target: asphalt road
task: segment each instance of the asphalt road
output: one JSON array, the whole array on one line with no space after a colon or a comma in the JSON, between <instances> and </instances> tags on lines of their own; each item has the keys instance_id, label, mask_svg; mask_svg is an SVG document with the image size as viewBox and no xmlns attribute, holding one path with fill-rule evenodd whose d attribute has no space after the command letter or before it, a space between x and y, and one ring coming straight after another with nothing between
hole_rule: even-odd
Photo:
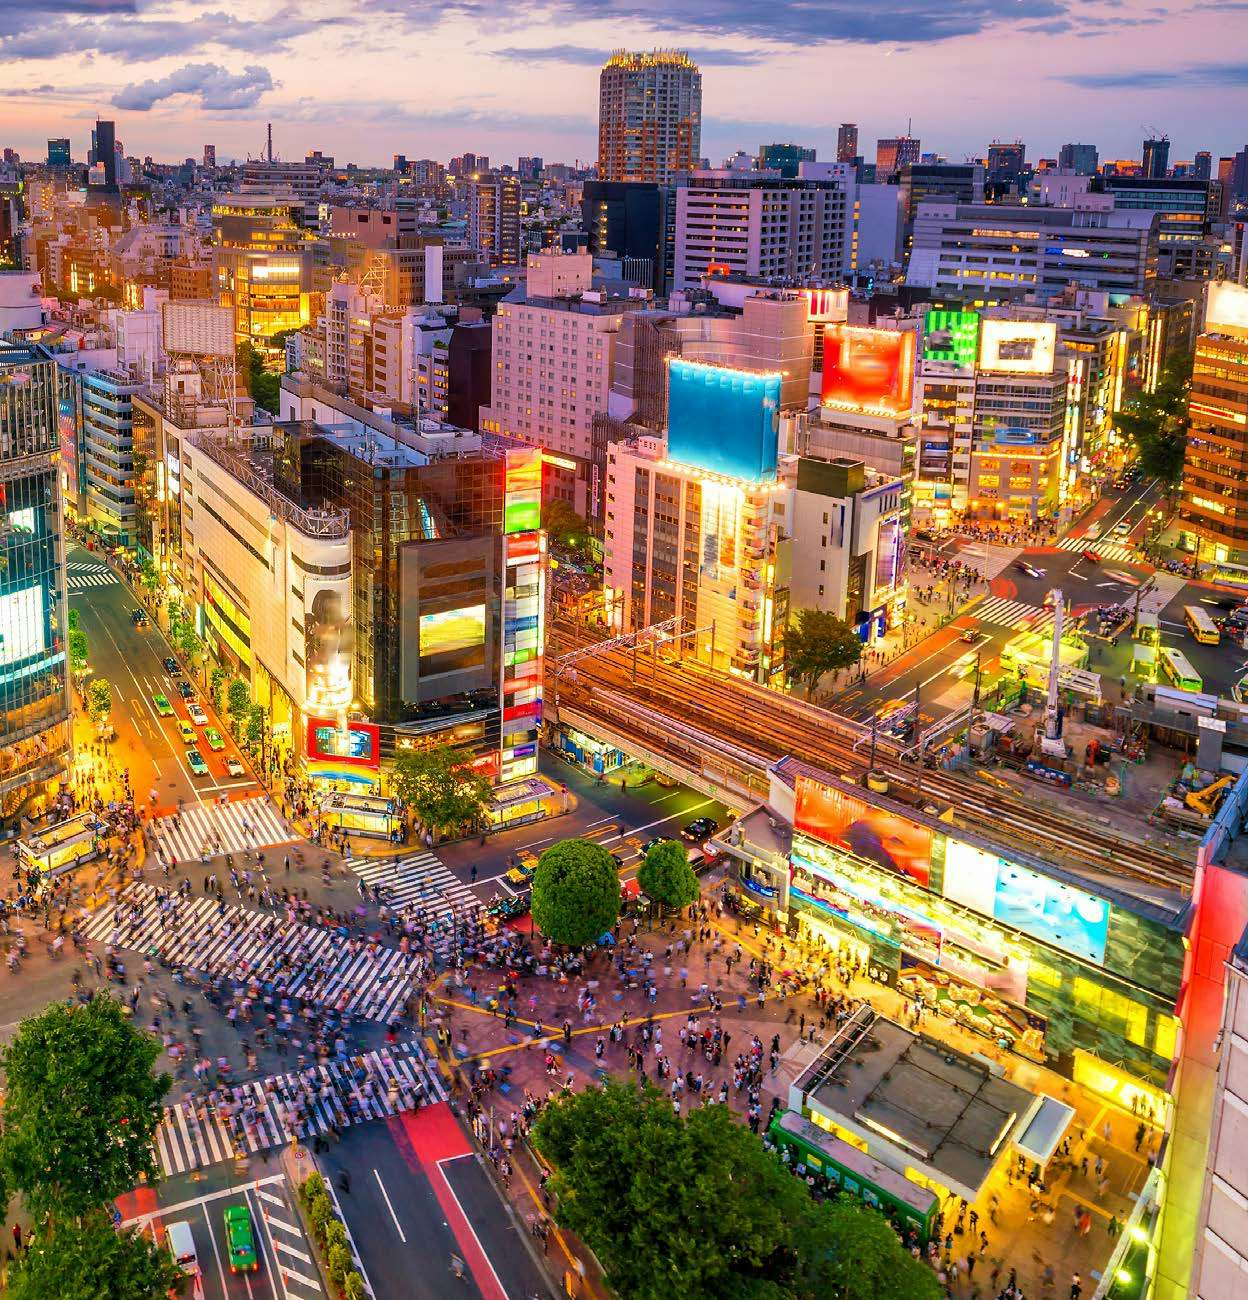
<instances>
[{"instance_id":1,"label":"asphalt road","mask_svg":"<svg viewBox=\"0 0 1248 1300\"><path fill-rule=\"evenodd\" d=\"M177 721L191 723L185 702L177 692L178 677L167 672L162 660L173 653L162 632L153 624L138 630L130 620L137 603L120 580L73 590L74 565L103 566L97 555L77 547L67 554L71 580L70 603L80 611L81 626L88 639L90 665L94 675L110 682L114 699L112 719L117 735L110 748L123 766L129 768L136 797L143 800L152 788L157 791L157 807L168 810L179 802L209 799L224 792L255 788L253 777L229 778L225 772L225 757L237 753L223 720L215 716L203 690L196 691L212 723L226 739L226 749L213 754L204 741L201 728L196 728L196 746L209 764L209 776L195 778L186 762L187 745L178 734ZM158 694L164 695L175 709L175 717L160 718L152 699Z\"/></svg>"}]
</instances>

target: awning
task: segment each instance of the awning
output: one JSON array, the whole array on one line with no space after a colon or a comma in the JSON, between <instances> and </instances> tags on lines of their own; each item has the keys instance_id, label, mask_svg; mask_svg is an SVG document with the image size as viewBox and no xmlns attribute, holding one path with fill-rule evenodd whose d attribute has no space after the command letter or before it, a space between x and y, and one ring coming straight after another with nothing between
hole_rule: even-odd
<instances>
[{"instance_id":1,"label":"awning","mask_svg":"<svg viewBox=\"0 0 1248 1300\"><path fill-rule=\"evenodd\" d=\"M1042 1095L1038 1106L1015 1142L1018 1152L1030 1160L1043 1166L1053 1156L1076 1112L1074 1108L1047 1095Z\"/></svg>"}]
</instances>

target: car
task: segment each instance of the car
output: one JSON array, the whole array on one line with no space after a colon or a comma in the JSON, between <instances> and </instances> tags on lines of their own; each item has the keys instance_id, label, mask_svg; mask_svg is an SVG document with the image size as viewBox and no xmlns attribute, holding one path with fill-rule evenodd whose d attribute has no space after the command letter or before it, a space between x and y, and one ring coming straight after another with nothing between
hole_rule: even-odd
<instances>
[{"instance_id":1,"label":"car","mask_svg":"<svg viewBox=\"0 0 1248 1300\"><path fill-rule=\"evenodd\" d=\"M246 1206L237 1204L226 1207L223 1215L229 1252L229 1261L231 1272L258 1270L258 1261L250 1212Z\"/></svg>"},{"instance_id":2,"label":"car","mask_svg":"<svg viewBox=\"0 0 1248 1300\"><path fill-rule=\"evenodd\" d=\"M524 887L529 886L536 869L536 859L531 857L522 857L518 864L511 866L505 874L505 879L511 884Z\"/></svg>"},{"instance_id":3,"label":"car","mask_svg":"<svg viewBox=\"0 0 1248 1300\"><path fill-rule=\"evenodd\" d=\"M157 714L161 717L169 717L174 716L174 710L167 697L164 694L158 693L152 696L152 702Z\"/></svg>"},{"instance_id":4,"label":"car","mask_svg":"<svg viewBox=\"0 0 1248 1300\"><path fill-rule=\"evenodd\" d=\"M204 731L204 739L212 752L218 752L224 749L225 743L219 731L214 727L207 727Z\"/></svg>"},{"instance_id":5,"label":"car","mask_svg":"<svg viewBox=\"0 0 1248 1300\"><path fill-rule=\"evenodd\" d=\"M181 675L182 671L175 658L170 656L164 658L163 665L167 672L172 675Z\"/></svg>"},{"instance_id":6,"label":"car","mask_svg":"<svg viewBox=\"0 0 1248 1300\"><path fill-rule=\"evenodd\" d=\"M194 687L189 681L182 679L177 684L177 689L180 696L184 699L191 699L194 695Z\"/></svg>"},{"instance_id":7,"label":"car","mask_svg":"<svg viewBox=\"0 0 1248 1300\"><path fill-rule=\"evenodd\" d=\"M193 775L197 777L209 775L209 767L197 748L192 747L187 749L186 754L187 763Z\"/></svg>"},{"instance_id":8,"label":"car","mask_svg":"<svg viewBox=\"0 0 1248 1300\"><path fill-rule=\"evenodd\" d=\"M1089 549L1085 549L1080 552L1082 557L1089 562L1095 564L1099 563L1100 558L1097 553Z\"/></svg>"},{"instance_id":9,"label":"car","mask_svg":"<svg viewBox=\"0 0 1248 1300\"><path fill-rule=\"evenodd\" d=\"M665 842L665 837L652 837L643 842L640 848L640 856L644 859L648 854L650 850L660 844Z\"/></svg>"},{"instance_id":10,"label":"car","mask_svg":"<svg viewBox=\"0 0 1248 1300\"><path fill-rule=\"evenodd\" d=\"M981 634L978 628L967 628L962 631L959 639L964 643L971 644L975 644L980 640Z\"/></svg>"},{"instance_id":11,"label":"car","mask_svg":"<svg viewBox=\"0 0 1248 1300\"><path fill-rule=\"evenodd\" d=\"M244 777L246 774L246 770L240 759L235 756L231 755L226 758L226 771L228 776L235 778Z\"/></svg>"},{"instance_id":12,"label":"car","mask_svg":"<svg viewBox=\"0 0 1248 1300\"><path fill-rule=\"evenodd\" d=\"M526 890L512 897L506 896L501 896L493 900L487 905L486 912L488 916L500 921L505 921L524 915L531 909L531 891Z\"/></svg>"},{"instance_id":13,"label":"car","mask_svg":"<svg viewBox=\"0 0 1248 1300\"><path fill-rule=\"evenodd\" d=\"M147 616L144 610L140 608L136 608L130 612L130 618L133 625L137 628L142 628L146 626L148 622Z\"/></svg>"},{"instance_id":14,"label":"car","mask_svg":"<svg viewBox=\"0 0 1248 1300\"><path fill-rule=\"evenodd\" d=\"M1127 535L1131 532L1132 525L1125 520L1121 520L1115 524L1111 531L1111 537L1122 537Z\"/></svg>"},{"instance_id":15,"label":"car","mask_svg":"<svg viewBox=\"0 0 1248 1300\"><path fill-rule=\"evenodd\" d=\"M184 1275L193 1278L201 1277L201 1273L192 1232L189 1222L183 1220L170 1223L166 1226L166 1232L168 1247L174 1262Z\"/></svg>"},{"instance_id":16,"label":"car","mask_svg":"<svg viewBox=\"0 0 1248 1300\"><path fill-rule=\"evenodd\" d=\"M196 734L194 729L186 720L179 720L177 723L177 730L184 743L188 745L194 745L196 738Z\"/></svg>"},{"instance_id":17,"label":"car","mask_svg":"<svg viewBox=\"0 0 1248 1300\"><path fill-rule=\"evenodd\" d=\"M188 700L188 712L193 722L197 725L202 727L206 727L209 721L208 717L200 705L194 700Z\"/></svg>"},{"instance_id":18,"label":"car","mask_svg":"<svg viewBox=\"0 0 1248 1300\"><path fill-rule=\"evenodd\" d=\"M717 820L703 816L695 819L683 827L681 833L683 838L692 842L703 840L713 834L719 827Z\"/></svg>"},{"instance_id":19,"label":"car","mask_svg":"<svg viewBox=\"0 0 1248 1300\"><path fill-rule=\"evenodd\" d=\"M1033 579L1038 579L1044 576L1043 572L1034 566L1023 560L1020 559L1015 561L1014 568L1018 571Z\"/></svg>"}]
</instances>

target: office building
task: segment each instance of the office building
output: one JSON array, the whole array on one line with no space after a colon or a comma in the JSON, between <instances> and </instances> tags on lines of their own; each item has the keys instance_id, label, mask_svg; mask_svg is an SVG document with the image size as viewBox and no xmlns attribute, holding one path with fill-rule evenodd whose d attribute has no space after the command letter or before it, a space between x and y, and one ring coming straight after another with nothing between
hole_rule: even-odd
<instances>
[{"instance_id":1,"label":"office building","mask_svg":"<svg viewBox=\"0 0 1248 1300\"><path fill-rule=\"evenodd\" d=\"M852 238L852 178L844 175L829 179L785 179L755 171L723 169L694 172L677 187L673 288L697 288L703 276L711 272L767 279L786 279L802 283L823 280L838 281L849 264Z\"/></svg>"},{"instance_id":2,"label":"office building","mask_svg":"<svg viewBox=\"0 0 1248 1300\"><path fill-rule=\"evenodd\" d=\"M1229 572L1241 573L1248 564L1248 288L1225 282L1208 287L1204 328L1196 343L1189 402L1190 423L1178 511L1182 543L1203 564L1230 566Z\"/></svg>"},{"instance_id":3,"label":"office building","mask_svg":"<svg viewBox=\"0 0 1248 1300\"><path fill-rule=\"evenodd\" d=\"M836 161L842 163L853 163L858 157L858 125L853 123L842 123L838 128Z\"/></svg>"},{"instance_id":4,"label":"office building","mask_svg":"<svg viewBox=\"0 0 1248 1300\"><path fill-rule=\"evenodd\" d=\"M984 202L985 168L980 164L939 164L907 163L900 168L900 182L902 211L907 231L912 227L919 203L927 199L946 198L959 204L975 204Z\"/></svg>"},{"instance_id":5,"label":"office building","mask_svg":"<svg viewBox=\"0 0 1248 1300\"><path fill-rule=\"evenodd\" d=\"M238 188L241 194L249 196L294 196L306 201L313 201L318 197L325 180L325 171L319 164L310 162L300 163L263 159L244 162L239 178Z\"/></svg>"},{"instance_id":6,"label":"office building","mask_svg":"<svg viewBox=\"0 0 1248 1300\"><path fill-rule=\"evenodd\" d=\"M114 121L97 120L92 132L92 147L90 160L89 189L115 194L118 188L117 157L117 146Z\"/></svg>"},{"instance_id":7,"label":"office building","mask_svg":"<svg viewBox=\"0 0 1248 1300\"><path fill-rule=\"evenodd\" d=\"M1166 245L1197 242L1209 234L1212 222L1216 220L1219 195L1211 182L1193 177L1146 176L1139 177L1107 176L1103 182L1105 191L1113 196L1115 209L1157 212L1159 216L1158 236L1161 254L1166 252ZM1168 274L1168 268L1162 267L1163 274Z\"/></svg>"},{"instance_id":8,"label":"office building","mask_svg":"<svg viewBox=\"0 0 1248 1300\"><path fill-rule=\"evenodd\" d=\"M1099 154L1096 145L1076 143L1067 143L1060 148L1058 159L1058 170L1069 171L1079 175L1095 176L1099 166Z\"/></svg>"},{"instance_id":9,"label":"office building","mask_svg":"<svg viewBox=\"0 0 1248 1300\"><path fill-rule=\"evenodd\" d=\"M217 166L216 153L216 148L214 144L204 144L202 148L202 166L206 169L213 169Z\"/></svg>"},{"instance_id":10,"label":"office building","mask_svg":"<svg viewBox=\"0 0 1248 1300\"><path fill-rule=\"evenodd\" d=\"M1025 169L1025 146L1022 141L1008 142L994 141L989 145L987 158L986 179L991 185L1008 186L1018 186Z\"/></svg>"},{"instance_id":11,"label":"office building","mask_svg":"<svg viewBox=\"0 0 1248 1300\"><path fill-rule=\"evenodd\" d=\"M816 161L816 149L793 144L775 144L761 145L757 157L757 164L760 170L774 170L787 179L795 178L799 172L800 163Z\"/></svg>"},{"instance_id":12,"label":"office building","mask_svg":"<svg viewBox=\"0 0 1248 1300\"><path fill-rule=\"evenodd\" d=\"M1150 296L1157 274L1159 217L1149 210L1087 211L1061 208L1000 205L963 205L930 199L918 205L905 284L930 288L942 297L1010 299L1034 294L1041 303L1065 291L1068 286L1105 292L1120 300Z\"/></svg>"},{"instance_id":13,"label":"office building","mask_svg":"<svg viewBox=\"0 0 1248 1300\"><path fill-rule=\"evenodd\" d=\"M66 168L72 165L71 144L69 138L57 138L47 140L47 166L57 168Z\"/></svg>"},{"instance_id":14,"label":"office building","mask_svg":"<svg viewBox=\"0 0 1248 1300\"><path fill-rule=\"evenodd\" d=\"M1191 174L1196 179L1210 180L1212 176L1212 154L1208 151L1199 151L1194 155Z\"/></svg>"},{"instance_id":15,"label":"office building","mask_svg":"<svg viewBox=\"0 0 1248 1300\"><path fill-rule=\"evenodd\" d=\"M135 501L132 399L142 388L129 371L89 369L77 372L74 377L80 388L81 447L82 455L80 481L82 488L79 520L101 536L109 545L133 545L135 533Z\"/></svg>"},{"instance_id":16,"label":"office building","mask_svg":"<svg viewBox=\"0 0 1248 1300\"><path fill-rule=\"evenodd\" d=\"M887 183L908 163L919 163L921 159L921 143L919 139L906 136L879 139L877 143L875 171L875 181L879 183Z\"/></svg>"},{"instance_id":17,"label":"office building","mask_svg":"<svg viewBox=\"0 0 1248 1300\"><path fill-rule=\"evenodd\" d=\"M467 236L470 249L491 266L518 266L521 260L520 211L520 184L517 176L498 173L477 173L465 182L464 196L467 207Z\"/></svg>"},{"instance_id":18,"label":"office building","mask_svg":"<svg viewBox=\"0 0 1248 1300\"><path fill-rule=\"evenodd\" d=\"M657 50L646 53L614 52L600 73L600 99L598 175L605 181L636 181L669 185L679 175L691 171L699 162L701 143L701 73L686 52Z\"/></svg>"},{"instance_id":19,"label":"office building","mask_svg":"<svg viewBox=\"0 0 1248 1300\"><path fill-rule=\"evenodd\" d=\"M619 259L626 278L653 290L658 296L666 296L670 284L675 242L675 189L646 183L587 180L582 185L581 225L585 233L587 251L594 257L609 253Z\"/></svg>"},{"instance_id":20,"label":"office building","mask_svg":"<svg viewBox=\"0 0 1248 1300\"><path fill-rule=\"evenodd\" d=\"M0 820L15 830L21 816L42 813L66 769L70 748L70 708L67 653L67 617L63 521L56 469L61 376L51 353L40 346L0 342L0 474L3 478L0 586Z\"/></svg>"},{"instance_id":21,"label":"office building","mask_svg":"<svg viewBox=\"0 0 1248 1300\"><path fill-rule=\"evenodd\" d=\"M1149 138L1143 141L1141 174L1144 179L1164 179L1169 173L1169 157L1170 143L1167 137Z\"/></svg>"}]
</instances>

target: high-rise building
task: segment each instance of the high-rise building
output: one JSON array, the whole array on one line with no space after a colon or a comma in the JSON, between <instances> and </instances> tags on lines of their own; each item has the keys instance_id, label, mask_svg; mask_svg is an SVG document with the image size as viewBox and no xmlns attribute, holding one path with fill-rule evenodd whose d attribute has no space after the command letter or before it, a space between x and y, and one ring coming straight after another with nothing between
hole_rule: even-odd
<instances>
[{"instance_id":1,"label":"high-rise building","mask_svg":"<svg viewBox=\"0 0 1248 1300\"><path fill-rule=\"evenodd\" d=\"M82 424L83 480L83 516L112 544L133 545L135 538L135 494L133 452L132 399L142 388L130 374L114 370L85 370L74 376L81 389L80 408Z\"/></svg>"},{"instance_id":2,"label":"high-rise building","mask_svg":"<svg viewBox=\"0 0 1248 1300\"><path fill-rule=\"evenodd\" d=\"M853 162L858 155L858 126L854 123L843 123L838 127L837 140L837 161L843 163Z\"/></svg>"},{"instance_id":3,"label":"high-rise building","mask_svg":"<svg viewBox=\"0 0 1248 1300\"><path fill-rule=\"evenodd\" d=\"M535 181L540 179L544 164L543 158L539 156L519 156L517 171L522 180Z\"/></svg>"},{"instance_id":4,"label":"high-rise building","mask_svg":"<svg viewBox=\"0 0 1248 1300\"><path fill-rule=\"evenodd\" d=\"M70 744L66 592L61 500L57 482L58 422L61 376L51 353L40 346L0 342L0 522L0 770L0 821L12 827L22 813L43 812L51 786L64 774Z\"/></svg>"},{"instance_id":5,"label":"high-rise building","mask_svg":"<svg viewBox=\"0 0 1248 1300\"><path fill-rule=\"evenodd\" d=\"M102 169L102 175L98 181L93 184L95 188L113 192L117 190L117 144L115 134L115 122L106 120L98 120L92 131L92 148L90 161L93 165Z\"/></svg>"},{"instance_id":6,"label":"high-rise building","mask_svg":"<svg viewBox=\"0 0 1248 1300\"><path fill-rule=\"evenodd\" d=\"M920 139L907 136L884 138L877 140L875 180L879 183L887 183L906 163L920 163L921 145Z\"/></svg>"},{"instance_id":7,"label":"high-rise building","mask_svg":"<svg viewBox=\"0 0 1248 1300\"><path fill-rule=\"evenodd\" d=\"M791 179L796 177L801 163L816 161L816 149L793 144L774 143L760 146L757 157L759 169L778 171L783 177Z\"/></svg>"},{"instance_id":8,"label":"high-rise building","mask_svg":"<svg viewBox=\"0 0 1248 1300\"><path fill-rule=\"evenodd\" d=\"M204 144L202 151L202 166L206 169L211 169L215 168L217 164L216 155L216 149L214 144Z\"/></svg>"},{"instance_id":9,"label":"high-rise building","mask_svg":"<svg viewBox=\"0 0 1248 1300\"><path fill-rule=\"evenodd\" d=\"M1142 150L1142 162L1141 173L1144 178L1153 179L1165 178L1168 174L1170 141L1165 136L1158 138L1149 138L1144 140Z\"/></svg>"},{"instance_id":10,"label":"high-rise building","mask_svg":"<svg viewBox=\"0 0 1248 1300\"><path fill-rule=\"evenodd\" d=\"M399 174L406 173L408 166L408 161L405 155L400 153L394 153L392 160L392 170Z\"/></svg>"},{"instance_id":11,"label":"high-rise building","mask_svg":"<svg viewBox=\"0 0 1248 1300\"><path fill-rule=\"evenodd\" d=\"M1097 146L1091 144L1077 143L1067 143L1060 148L1058 159L1058 170L1073 172L1080 175L1093 175L1098 171L1099 157Z\"/></svg>"},{"instance_id":12,"label":"high-rise building","mask_svg":"<svg viewBox=\"0 0 1248 1300\"><path fill-rule=\"evenodd\" d=\"M71 144L69 138L50 138L47 142L47 163L49 167L68 167L72 164Z\"/></svg>"},{"instance_id":13,"label":"high-rise building","mask_svg":"<svg viewBox=\"0 0 1248 1300\"><path fill-rule=\"evenodd\" d=\"M620 259L626 278L665 296L670 278L674 244L675 192L673 188L646 183L587 180L582 185L582 223L589 253L596 255L610 252Z\"/></svg>"},{"instance_id":14,"label":"high-rise building","mask_svg":"<svg viewBox=\"0 0 1248 1300\"><path fill-rule=\"evenodd\" d=\"M1191 174L1194 178L1208 180L1212 178L1212 154L1208 151L1198 151L1194 156Z\"/></svg>"},{"instance_id":15,"label":"high-rise building","mask_svg":"<svg viewBox=\"0 0 1248 1300\"><path fill-rule=\"evenodd\" d=\"M993 141L989 146L987 159L986 178L990 184L999 185L1017 184L1025 168L1025 146L1022 141L1008 142Z\"/></svg>"},{"instance_id":16,"label":"high-rise building","mask_svg":"<svg viewBox=\"0 0 1248 1300\"><path fill-rule=\"evenodd\" d=\"M920 202L927 199L945 197L960 203L980 203L984 202L985 168L980 164L932 164L914 163L901 166L899 179L903 217L907 230L911 227Z\"/></svg>"},{"instance_id":17,"label":"high-rise building","mask_svg":"<svg viewBox=\"0 0 1248 1300\"><path fill-rule=\"evenodd\" d=\"M492 266L518 265L521 259L520 222L520 185L517 176L497 173L477 173L464 184L468 223L467 234L470 248Z\"/></svg>"},{"instance_id":18,"label":"high-rise building","mask_svg":"<svg viewBox=\"0 0 1248 1300\"><path fill-rule=\"evenodd\" d=\"M643 53L620 51L613 53L600 73L600 98L598 171L601 179L670 184L676 176L691 171L699 161L701 142L701 72L685 51L659 50Z\"/></svg>"},{"instance_id":19,"label":"high-rise building","mask_svg":"<svg viewBox=\"0 0 1248 1300\"><path fill-rule=\"evenodd\" d=\"M1190 429L1187 440L1178 515L1181 525L1181 539L1202 563L1235 565L1236 571L1248 561L1248 288L1228 282L1208 286L1204 328L1196 344L1189 400Z\"/></svg>"}]
</instances>

